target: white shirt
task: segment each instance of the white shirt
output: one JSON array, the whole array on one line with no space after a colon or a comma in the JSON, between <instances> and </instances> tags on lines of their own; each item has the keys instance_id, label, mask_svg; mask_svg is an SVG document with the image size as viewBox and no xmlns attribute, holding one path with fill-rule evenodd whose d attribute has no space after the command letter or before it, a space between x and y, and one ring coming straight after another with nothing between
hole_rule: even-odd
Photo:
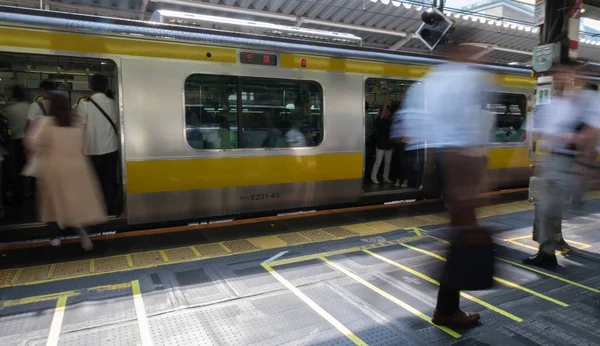
<instances>
[{"instance_id":1,"label":"white shirt","mask_svg":"<svg viewBox=\"0 0 600 346\"><path fill-rule=\"evenodd\" d=\"M27 122L30 104L24 101L11 104L4 109L4 114L8 121L9 126L12 132L11 139L23 139L24 137L26 122Z\"/></svg>"},{"instance_id":2,"label":"white shirt","mask_svg":"<svg viewBox=\"0 0 600 346\"><path fill-rule=\"evenodd\" d=\"M436 68L426 76L423 82L413 85L408 92L404 107L397 115L402 117L403 123L403 137L411 138L413 144L426 142L428 147L440 148L447 147L479 147L487 145L489 141L489 133L493 120L491 113L482 111L481 107L483 103L487 77L486 73L467 64L448 63ZM393 128L392 136L397 137Z\"/></svg>"},{"instance_id":3,"label":"white shirt","mask_svg":"<svg viewBox=\"0 0 600 346\"><path fill-rule=\"evenodd\" d=\"M28 115L27 120L34 121L45 115L44 113L37 102L33 102L29 107ZM46 112L47 116L50 111L50 101L46 100L42 100L44 101L38 101L42 103Z\"/></svg>"},{"instance_id":4,"label":"white shirt","mask_svg":"<svg viewBox=\"0 0 600 346\"><path fill-rule=\"evenodd\" d=\"M97 108L94 104L89 101L81 101L77 108L77 112L83 119L86 123L86 134L84 150L86 155L104 155L118 150L118 139L110 123L102 113ZM95 101L113 121L117 127L116 105L114 101L101 93L97 93L91 96L91 99Z\"/></svg>"},{"instance_id":5,"label":"white shirt","mask_svg":"<svg viewBox=\"0 0 600 346\"><path fill-rule=\"evenodd\" d=\"M569 98L553 97L549 105L538 106L535 116L539 125L538 130L543 134L549 137L573 134L578 123L582 122L593 128L600 129L600 96L597 92L586 90L582 90L577 93L576 98ZM565 143L550 141L550 147L557 149L565 149Z\"/></svg>"},{"instance_id":6,"label":"white shirt","mask_svg":"<svg viewBox=\"0 0 600 346\"><path fill-rule=\"evenodd\" d=\"M291 129L286 133L285 138L286 142L288 146L295 147L304 147L307 145L305 136L299 131L295 129Z\"/></svg>"}]
</instances>

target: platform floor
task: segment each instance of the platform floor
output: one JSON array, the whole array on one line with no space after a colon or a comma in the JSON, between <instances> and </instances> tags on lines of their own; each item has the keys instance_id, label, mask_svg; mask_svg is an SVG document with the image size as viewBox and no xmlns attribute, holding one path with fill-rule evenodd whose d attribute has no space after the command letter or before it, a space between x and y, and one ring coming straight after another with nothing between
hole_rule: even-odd
<instances>
[{"instance_id":1,"label":"platform floor","mask_svg":"<svg viewBox=\"0 0 600 346\"><path fill-rule=\"evenodd\" d=\"M496 286L493 290L464 293L461 303L464 310L482 313L481 326L467 330L441 328L431 324L430 317L436 300L437 286L436 276L444 260L446 215L435 209L421 213L386 210L372 210L339 218L333 214L316 220L309 218L285 221L298 226L281 233L260 230L261 236L194 243L191 235L185 247L168 243L142 244L135 248L100 249L84 258L73 250L64 250L50 262L47 249L4 251L0 262L9 269L0 270L0 345L7 345L423 345L594 345L600 343L600 258L600 200L590 200L579 210L567 211L563 226L566 239L579 250L559 257L559 267L554 272L520 265L520 257L536 252L530 239L532 218L531 206L525 202L509 202L482 208L478 211L483 223L491 227L498 242ZM249 223L240 234L251 234L259 225ZM31 263L24 265L26 251L30 253Z\"/></svg>"}]
</instances>

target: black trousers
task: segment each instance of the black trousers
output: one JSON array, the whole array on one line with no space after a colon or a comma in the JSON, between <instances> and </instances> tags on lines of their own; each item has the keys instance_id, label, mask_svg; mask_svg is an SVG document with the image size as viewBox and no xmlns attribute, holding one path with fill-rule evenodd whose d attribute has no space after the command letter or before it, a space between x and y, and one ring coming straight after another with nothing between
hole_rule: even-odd
<instances>
[{"instance_id":1,"label":"black trousers","mask_svg":"<svg viewBox=\"0 0 600 346\"><path fill-rule=\"evenodd\" d=\"M23 139L13 139L11 145L12 143L11 157L12 169L11 176L13 180L13 184L14 188L13 192L16 203L20 205L23 202L25 194L25 177L20 174L25 166L26 160L24 148Z\"/></svg>"},{"instance_id":2,"label":"black trousers","mask_svg":"<svg viewBox=\"0 0 600 346\"><path fill-rule=\"evenodd\" d=\"M440 180L440 186L446 202L446 206L450 215L452 227L466 227L478 225L475 212L475 199L478 194L477 187L483 177L487 161L485 157L473 157L467 156L453 150L439 151L436 156L436 168L438 172ZM436 309L440 314L449 316L455 314L459 309L460 291L442 282L439 289Z\"/></svg>"},{"instance_id":3,"label":"black trousers","mask_svg":"<svg viewBox=\"0 0 600 346\"><path fill-rule=\"evenodd\" d=\"M116 212L117 196L117 178L118 156L118 151L102 155L93 155L89 156L91 160L99 182L101 186L102 191L107 212L111 215Z\"/></svg>"}]
</instances>

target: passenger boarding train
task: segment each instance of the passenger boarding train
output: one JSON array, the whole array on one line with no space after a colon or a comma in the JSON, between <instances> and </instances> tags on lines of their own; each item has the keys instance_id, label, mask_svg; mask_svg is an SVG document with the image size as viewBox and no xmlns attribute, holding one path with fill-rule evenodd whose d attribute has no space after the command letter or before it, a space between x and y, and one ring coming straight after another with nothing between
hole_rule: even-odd
<instances>
[{"instance_id":1,"label":"passenger boarding train","mask_svg":"<svg viewBox=\"0 0 600 346\"><path fill-rule=\"evenodd\" d=\"M124 210L117 219L132 225L161 222L201 220L336 206L437 197L435 169L425 150L418 157L407 188L374 184L367 180L371 167L365 167L366 128L389 90L392 102L399 102L410 84L422 78L431 66L442 62L434 59L352 47L309 43L293 40L206 30L174 25L128 21L0 7L0 77L6 91L11 83L28 87L30 102L37 97L37 85L44 79L56 80L68 92L73 103L87 94L87 77L96 72L109 77L118 104L122 166L121 175ZM489 65L481 67L493 73L495 79L494 104L486 105L487 110L497 114L497 124L491 136L488 170L497 187L526 187L530 173L528 119L536 82L527 69ZM33 225L34 217L0 219L5 229Z\"/></svg>"}]
</instances>

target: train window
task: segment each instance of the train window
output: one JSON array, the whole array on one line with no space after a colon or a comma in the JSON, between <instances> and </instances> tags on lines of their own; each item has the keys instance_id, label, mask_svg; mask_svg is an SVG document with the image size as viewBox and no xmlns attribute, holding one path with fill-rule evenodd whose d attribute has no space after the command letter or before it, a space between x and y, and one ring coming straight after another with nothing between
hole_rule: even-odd
<instances>
[{"instance_id":1,"label":"train window","mask_svg":"<svg viewBox=\"0 0 600 346\"><path fill-rule=\"evenodd\" d=\"M319 84L315 82L267 79L261 78L241 78L241 122L243 129L243 141L241 147L248 148L304 147L310 147L319 145L323 137L323 123L322 90Z\"/></svg>"},{"instance_id":2,"label":"train window","mask_svg":"<svg viewBox=\"0 0 600 346\"><path fill-rule=\"evenodd\" d=\"M318 83L313 82L196 74L188 77L185 83L185 100L186 138L190 146L195 149L269 148L282 147L306 147L317 146L322 142L323 133L322 89ZM242 131L238 134L238 127L242 127Z\"/></svg>"},{"instance_id":3,"label":"train window","mask_svg":"<svg viewBox=\"0 0 600 346\"><path fill-rule=\"evenodd\" d=\"M185 104L186 138L189 145L195 149L228 149L237 147L237 78L230 76L221 76L196 74L188 77L185 83Z\"/></svg>"},{"instance_id":4,"label":"train window","mask_svg":"<svg viewBox=\"0 0 600 346\"><path fill-rule=\"evenodd\" d=\"M486 98L489 102L484 104L482 108L487 111L491 112L496 115L496 123L489 140L493 143L519 143L525 141L527 134L526 124L527 108L527 99L525 95L519 94L497 93L487 93Z\"/></svg>"}]
</instances>

